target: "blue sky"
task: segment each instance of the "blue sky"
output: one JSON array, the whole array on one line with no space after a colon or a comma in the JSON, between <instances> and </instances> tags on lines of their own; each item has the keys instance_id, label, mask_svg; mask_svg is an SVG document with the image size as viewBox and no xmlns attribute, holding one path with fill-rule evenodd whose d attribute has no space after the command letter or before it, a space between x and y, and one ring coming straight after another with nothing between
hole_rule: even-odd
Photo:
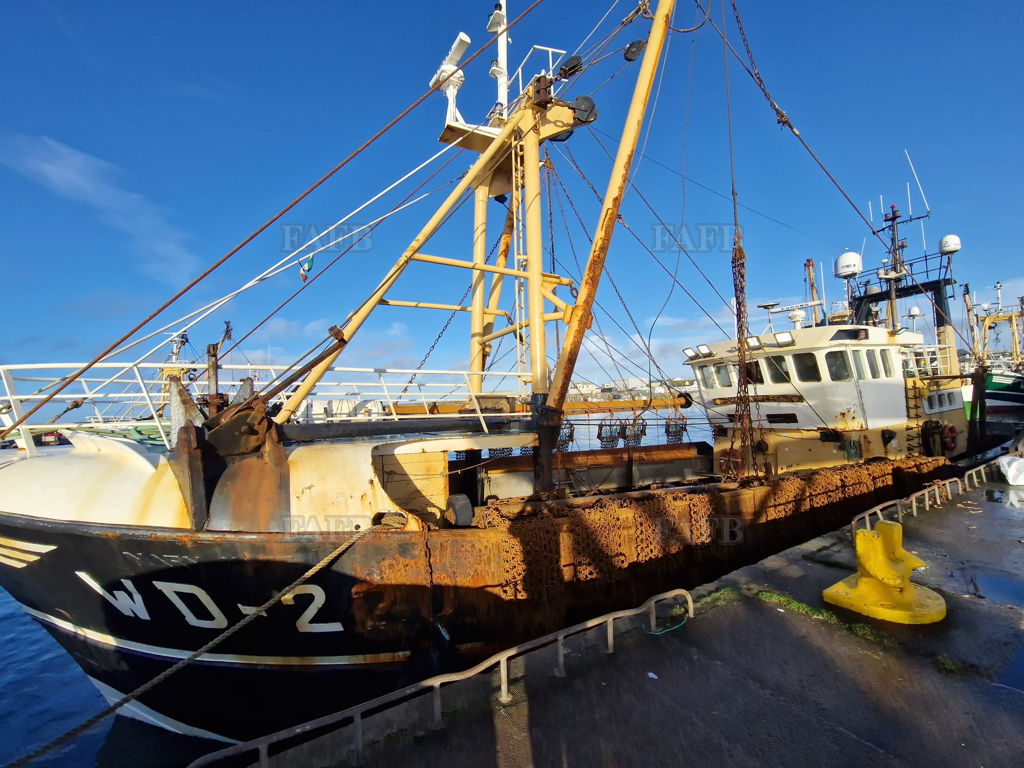
<instances>
[{"instance_id":1,"label":"blue sky","mask_svg":"<svg viewBox=\"0 0 1024 768\"><path fill-rule=\"evenodd\" d=\"M1 361L87 359L204 266L211 263L420 94L459 29L467 31L477 45L486 41L487 0L436 3L240 2L166 4L13 0L0 7L0 208L7 322L0 341ZM883 195L906 209L906 147L914 159L934 214L926 229L929 251L947 231L964 239L956 274L981 290L1001 279L1010 298L1024 292L1024 271L1012 256L1024 194L1020 137L1024 11L1016 1L968 7L955 2L746 2L740 4L751 45L772 94L860 206ZM803 297L803 260L830 263L844 249L859 249L867 231L792 137L779 128L757 89L733 61L730 70L737 179L747 251L751 302ZM697 236L698 226L730 223L729 174L721 41L707 26L694 36L673 35L635 181L663 218ZM289 232L322 229L437 150L445 100L435 94L374 146L246 249L181 304L183 312L207 302L284 255ZM371 248L350 254L241 348L251 359L283 359L310 346L372 288L430 212L428 200L396 216L373 234ZM650 333L664 371L684 374L680 346L722 337L701 309L669 284L637 241L620 229L608 258L611 274L644 335ZM444 314L382 308L345 354L347 365L415 365L445 320ZM514 31L511 58L516 63L533 43L573 50L611 3L546 0ZM566 146L602 191L610 163L598 144L618 132L636 68L630 66L594 94L600 115L593 132L579 130ZM242 332L300 284L297 267L229 305L191 334L197 349L216 338L225 318ZM455 302L467 285L463 273L418 266L393 291L394 298ZM481 120L494 99L487 54L469 66L458 104L468 120ZM607 281L599 298L614 317L597 316L612 345L637 359L631 323ZM684 257L678 277L711 315L727 327L728 310ZM436 238L428 252L468 258L470 237L465 209ZM590 230L596 217L597 201L560 154L553 151L556 166ZM429 363L440 368L464 364L466 319L460 316ZM625 219L649 247L659 244L656 219L634 196L624 206ZM721 293L731 293L728 254L720 250L692 255ZM575 92L589 93L623 64L617 54L583 77ZM572 262L556 204L556 257ZM412 188L408 185L354 222L368 222ZM581 370L595 380L616 370L587 358ZM440 173L433 184L452 181L466 165L464 156ZM645 36L644 22L636 22L614 45ZM569 211L574 243L582 259L587 244ZM680 2L675 24L688 25L695 7ZM909 254L921 253L920 232L912 229ZM608 19L624 17L630 4L618 3ZM658 254L671 268L676 254Z\"/></svg>"}]
</instances>

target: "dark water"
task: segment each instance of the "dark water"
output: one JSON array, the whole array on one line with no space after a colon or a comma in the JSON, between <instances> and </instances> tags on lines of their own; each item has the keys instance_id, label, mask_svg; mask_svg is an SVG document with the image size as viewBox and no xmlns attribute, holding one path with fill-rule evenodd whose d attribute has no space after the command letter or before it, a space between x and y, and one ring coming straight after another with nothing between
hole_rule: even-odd
<instances>
[{"instance_id":1,"label":"dark water","mask_svg":"<svg viewBox=\"0 0 1024 768\"><path fill-rule=\"evenodd\" d=\"M0 765L5 765L46 743L104 708L107 704L85 675L53 638L4 591L0 588ZM38 768L66 768L130 766L134 768L169 768L186 765L198 756L223 745L175 735L158 728L121 717L111 717L67 746L34 763Z\"/></svg>"}]
</instances>

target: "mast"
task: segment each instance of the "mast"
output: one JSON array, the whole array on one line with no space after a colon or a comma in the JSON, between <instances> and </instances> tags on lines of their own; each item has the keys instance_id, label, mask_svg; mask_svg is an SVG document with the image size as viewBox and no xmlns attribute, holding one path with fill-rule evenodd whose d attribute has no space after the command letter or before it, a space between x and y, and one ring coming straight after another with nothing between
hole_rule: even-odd
<instances>
[{"instance_id":1,"label":"mast","mask_svg":"<svg viewBox=\"0 0 1024 768\"><path fill-rule=\"evenodd\" d=\"M565 401L569 385L585 334L593 322L593 305L628 179L633 157L637 146L657 68L675 4L674 0L660 0L654 15L643 58L602 206L590 254L582 276L579 293L558 359L546 401L546 408L560 413ZM537 454L547 456L543 442ZM551 483L549 471L546 480L548 487Z\"/></svg>"},{"instance_id":2,"label":"mast","mask_svg":"<svg viewBox=\"0 0 1024 768\"><path fill-rule=\"evenodd\" d=\"M819 299L817 286L815 280L814 264L813 259L808 258L805 262L806 277L809 285L810 299L813 304L812 313L813 311L813 324L817 327L819 320L819 310L818 303Z\"/></svg>"}]
</instances>

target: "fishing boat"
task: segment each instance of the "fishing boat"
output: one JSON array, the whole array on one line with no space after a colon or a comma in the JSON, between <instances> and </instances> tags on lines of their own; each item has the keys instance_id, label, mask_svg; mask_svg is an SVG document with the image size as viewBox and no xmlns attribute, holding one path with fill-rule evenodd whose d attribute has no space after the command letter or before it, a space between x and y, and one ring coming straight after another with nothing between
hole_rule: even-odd
<instances>
[{"instance_id":1,"label":"fishing boat","mask_svg":"<svg viewBox=\"0 0 1024 768\"><path fill-rule=\"evenodd\" d=\"M846 298L837 312L818 314L823 304L814 291L812 301L780 307L777 301L764 305L772 315L786 313L793 328L747 337L742 356L737 341L699 345L684 350L701 386L700 399L715 427L715 451L719 471L727 473L760 465L771 474L833 465L842 460L869 460L908 455L960 457L968 451L969 429L961 385L963 379L947 294L954 282L951 262L961 245L957 235L943 236L937 252L905 260L906 243L899 234L900 225L914 220L892 206L877 232L890 235L884 267L865 271L861 254L849 250L836 258L834 276L846 282ZM923 334L903 326L896 300L909 297L931 302L937 343L928 343ZM750 387L747 414L738 405L737 388ZM815 322L807 323L807 309L813 309ZM736 443L754 447L743 453Z\"/></svg>"},{"instance_id":2,"label":"fishing boat","mask_svg":"<svg viewBox=\"0 0 1024 768\"><path fill-rule=\"evenodd\" d=\"M599 118L593 98L571 92L575 77L602 58L603 47L578 54L537 46L515 71L508 67L508 29L514 24L499 1L487 24L498 53L491 66L499 97L481 124L463 119L456 102L470 39L461 33L429 85L448 100L441 142L474 158L373 290L309 353L290 367L225 363L227 334L207 347L205 360L154 360L154 353L235 298L237 291L152 332L127 334L90 363L2 365L4 432L20 444L0 457L0 584L69 652L117 711L179 732L229 741L247 738L321 715L436 672L472 663L501 647L643 599L668 587L697 584L846 522L856 513L954 470L946 459L967 451L955 358L947 337L930 347L917 334L867 321L875 294L855 297L850 322L753 335L747 331L742 276L745 255L738 237L733 247L737 316L735 341L686 350L716 430L715 446L683 439L690 394L667 385L657 406L668 410L662 442L652 443L642 423L654 397L598 403L571 396L574 369L594 317L594 304L672 16L673 0L660 0L655 10L642 2L615 29L644 31L621 49L616 66L634 65L638 72L585 263L573 278L546 267L542 174L552 161L541 150L572 138ZM469 314L468 369L456 370L345 368L337 360L372 313L387 307ZM431 239L463 199L472 203L467 255L431 253ZM412 267L462 273L471 281L464 302L445 305L426 292L435 279L400 280ZM590 410L609 420L598 448L578 446L570 423ZM499 340L514 341L517 364L510 372L492 368ZM301 252L259 274L248 286L300 263L304 274L311 261ZM35 446L33 433L60 429L70 446ZM899 275L884 278L893 295L907 288ZM560 344L549 348L548 327L560 325Z\"/></svg>"},{"instance_id":3,"label":"fishing boat","mask_svg":"<svg viewBox=\"0 0 1024 768\"><path fill-rule=\"evenodd\" d=\"M970 340L968 366L979 372L978 383L964 386L965 398L971 407L979 410L977 418L996 433L1009 433L1024 421L1024 359L1021 348L1021 325L1024 315L1019 298L1016 306L1004 306L1002 296L1003 285L997 281L995 285L995 302L978 304L972 296L969 284L964 285L963 294ZM992 337L998 337L1003 329L1009 333L1009 344L1004 348L999 347ZM980 388L975 394L975 386Z\"/></svg>"}]
</instances>

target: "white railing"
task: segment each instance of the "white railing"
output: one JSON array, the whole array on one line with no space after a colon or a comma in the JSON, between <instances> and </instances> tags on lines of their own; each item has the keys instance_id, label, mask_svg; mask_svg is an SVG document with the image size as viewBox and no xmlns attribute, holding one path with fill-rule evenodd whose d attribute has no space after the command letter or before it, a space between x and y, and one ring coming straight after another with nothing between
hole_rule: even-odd
<instances>
[{"instance_id":1,"label":"white railing","mask_svg":"<svg viewBox=\"0 0 1024 768\"><path fill-rule=\"evenodd\" d=\"M989 471L997 465L998 459L994 459L966 471L962 478L953 478L943 481L936 481L905 498L879 504L853 518L850 524L851 536L855 538L857 529L861 525L868 530L872 529L871 521L872 515L879 521L886 520L885 513L895 510L897 521L902 523L905 514L911 514L917 518L920 503L926 511L934 504L939 507L944 501L951 502L953 498L953 486L956 485L956 495L961 495L966 491L979 488L982 483L989 481ZM1017 451L1012 451L1007 455L1019 455Z\"/></svg>"},{"instance_id":2,"label":"white railing","mask_svg":"<svg viewBox=\"0 0 1024 768\"><path fill-rule=\"evenodd\" d=\"M459 411L477 416L486 432L484 414L488 403L499 397L512 404L512 415L527 413L520 404L527 373L487 372L476 374L459 370L430 370L336 367L329 370L297 415L299 421L318 423L374 419L446 418L457 405ZM204 364L173 362L135 364L100 362L58 394L19 432L19 443L32 452L32 433L64 429L145 430L169 447L169 377L176 374L195 399L209 394ZM0 424L8 427L82 366L74 363L0 365ZM232 399L246 378L252 378L256 389L289 376L288 367L267 365L222 365L218 370L218 389ZM484 391L476 395L471 388L471 376L482 376ZM288 397L288 390L275 398L280 401Z\"/></svg>"},{"instance_id":3,"label":"white railing","mask_svg":"<svg viewBox=\"0 0 1024 768\"><path fill-rule=\"evenodd\" d=\"M949 372L950 360L956 360L956 354L955 347L948 345L921 345L905 348L902 353L905 376L923 378L939 376Z\"/></svg>"},{"instance_id":4,"label":"white railing","mask_svg":"<svg viewBox=\"0 0 1024 768\"><path fill-rule=\"evenodd\" d=\"M522 94L524 89L523 80L523 71L532 56L546 57L546 67L536 74L551 74L560 63L567 51L545 46L533 45L518 67L509 78L509 84L515 84L516 94Z\"/></svg>"},{"instance_id":5,"label":"white railing","mask_svg":"<svg viewBox=\"0 0 1024 768\"><path fill-rule=\"evenodd\" d=\"M259 768L269 768L270 747L278 742L311 732L322 731L331 725L337 728L352 725L354 753L361 755L364 749L363 719L366 714L429 692L432 696L433 729L444 728L444 713L441 693L444 686L469 679L498 667L500 680L499 703L506 705L513 701L509 691L509 660L529 652L555 644L557 656L553 674L557 677L565 677L565 639L604 625L606 654L615 652L615 620L646 614L649 620L651 633L657 632L657 604L668 599L683 598L686 604L686 619L694 618L694 602L688 590L676 589L653 596L636 608L617 611L586 621L499 652L467 670L439 675L321 718L246 742L234 745L203 756L189 764L188 768L201 768L235 756L251 754L257 758Z\"/></svg>"}]
</instances>

